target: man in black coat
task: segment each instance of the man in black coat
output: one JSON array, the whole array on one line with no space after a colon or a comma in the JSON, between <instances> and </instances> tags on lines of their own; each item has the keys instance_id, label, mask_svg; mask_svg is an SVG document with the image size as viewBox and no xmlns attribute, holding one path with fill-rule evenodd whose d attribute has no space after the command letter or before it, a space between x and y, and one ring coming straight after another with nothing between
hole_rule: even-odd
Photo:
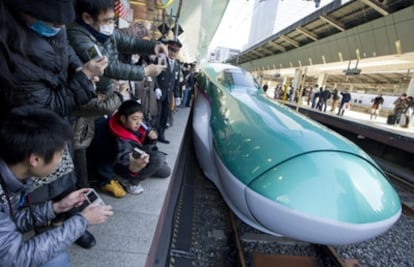
<instances>
[{"instance_id":1,"label":"man in black coat","mask_svg":"<svg viewBox=\"0 0 414 267\"><path fill-rule=\"evenodd\" d=\"M156 87L155 92L157 99L158 108L157 121L156 125L158 133L158 141L169 144L169 141L165 137L164 132L167 127L167 123L169 115L171 111L171 104L175 97L179 102L180 92L180 67L179 63L175 60L182 46L181 42L177 39L167 41L168 51L168 56L165 61L166 67L156 78Z\"/></svg>"}]
</instances>

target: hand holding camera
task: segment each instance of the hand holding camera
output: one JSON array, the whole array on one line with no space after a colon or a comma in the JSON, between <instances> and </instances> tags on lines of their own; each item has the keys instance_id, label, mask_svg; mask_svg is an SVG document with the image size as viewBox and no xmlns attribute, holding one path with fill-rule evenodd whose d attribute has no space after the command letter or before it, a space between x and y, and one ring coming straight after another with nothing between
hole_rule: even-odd
<instances>
[{"instance_id":1,"label":"hand holding camera","mask_svg":"<svg viewBox=\"0 0 414 267\"><path fill-rule=\"evenodd\" d=\"M130 165L129 167L130 171L135 172L137 172L145 167L149 162L149 155L142 150L138 148L134 148L130 155L131 155L130 161Z\"/></svg>"},{"instance_id":2,"label":"hand holding camera","mask_svg":"<svg viewBox=\"0 0 414 267\"><path fill-rule=\"evenodd\" d=\"M108 60L107 57L103 56L103 55L96 44L94 44L94 45L87 49L86 48L86 53L88 56L90 60L87 62L82 66L82 70L85 74L90 80L94 80L95 77L103 75L104 71L108 64Z\"/></svg>"},{"instance_id":3,"label":"hand holding camera","mask_svg":"<svg viewBox=\"0 0 414 267\"><path fill-rule=\"evenodd\" d=\"M158 64L160 65L167 66L167 58L166 54L161 53L161 54L158 55Z\"/></svg>"},{"instance_id":4,"label":"hand holding camera","mask_svg":"<svg viewBox=\"0 0 414 267\"><path fill-rule=\"evenodd\" d=\"M98 194L94 189L90 189L86 194L86 200L89 204L100 205L105 206L105 204L101 197Z\"/></svg>"},{"instance_id":5,"label":"hand holding camera","mask_svg":"<svg viewBox=\"0 0 414 267\"><path fill-rule=\"evenodd\" d=\"M148 154L144 151L136 147L133 149L132 156L135 159L148 159L149 161L149 154Z\"/></svg>"},{"instance_id":6,"label":"hand holding camera","mask_svg":"<svg viewBox=\"0 0 414 267\"><path fill-rule=\"evenodd\" d=\"M87 220L88 224L92 225L104 223L109 217L113 215L112 207L108 205L103 206L101 205L88 205L87 207L83 209L81 213L85 218Z\"/></svg>"},{"instance_id":7,"label":"hand holding camera","mask_svg":"<svg viewBox=\"0 0 414 267\"><path fill-rule=\"evenodd\" d=\"M112 207L108 205L106 205L98 194L94 189L89 188L88 191L84 192L84 195L86 199L85 203L89 204L81 211L81 214L85 217L89 224L93 225L94 224L99 224L105 222L109 217L113 215Z\"/></svg>"}]
</instances>

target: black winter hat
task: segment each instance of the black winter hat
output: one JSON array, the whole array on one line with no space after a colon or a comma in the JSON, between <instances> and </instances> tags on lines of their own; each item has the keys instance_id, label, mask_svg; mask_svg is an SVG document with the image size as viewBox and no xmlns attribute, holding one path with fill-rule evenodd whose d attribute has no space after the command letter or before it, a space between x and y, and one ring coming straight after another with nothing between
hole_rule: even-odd
<instances>
[{"instance_id":1,"label":"black winter hat","mask_svg":"<svg viewBox=\"0 0 414 267\"><path fill-rule=\"evenodd\" d=\"M71 22L75 19L75 13L73 0L35 0L37 1L29 0L14 0L14 3L17 9L33 17L50 23L67 24Z\"/></svg>"}]
</instances>

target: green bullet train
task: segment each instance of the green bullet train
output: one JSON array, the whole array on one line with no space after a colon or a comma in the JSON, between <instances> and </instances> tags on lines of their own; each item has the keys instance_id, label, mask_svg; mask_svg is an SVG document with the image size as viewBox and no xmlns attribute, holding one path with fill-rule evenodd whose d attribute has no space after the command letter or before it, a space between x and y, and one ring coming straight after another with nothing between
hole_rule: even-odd
<instances>
[{"instance_id":1,"label":"green bullet train","mask_svg":"<svg viewBox=\"0 0 414 267\"><path fill-rule=\"evenodd\" d=\"M249 72L231 65L215 63L201 64L198 86L194 101L192 122L195 150L200 165L206 177L214 183L228 205L239 218L256 229L277 236L282 236L313 243L339 245L361 242L375 237L387 231L401 216L401 203L397 194L378 165L365 152L352 142L322 125L268 98Z\"/></svg>"}]
</instances>

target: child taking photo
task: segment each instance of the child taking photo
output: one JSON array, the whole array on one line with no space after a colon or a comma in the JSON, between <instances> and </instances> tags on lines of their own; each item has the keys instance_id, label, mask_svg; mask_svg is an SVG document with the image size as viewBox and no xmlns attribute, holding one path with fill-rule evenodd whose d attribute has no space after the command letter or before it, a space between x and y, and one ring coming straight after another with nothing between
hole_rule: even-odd
<instances>
[{"instance_id":1,"label":"child taking photo","mask_svg":"<svg viewBox=\"0 0 414 267\"><path fill-rule=\"evenodd\" d=\"M141 181L149 177L164 178L169 177L171 171L165 160L165 154L159 151L154 144L158 137L157 132L146 125L143 121L144 115L142 106L136 100L127 100L120 106L118 110L111 118L109 122L109 129L116 138L116 143L117 153L114 166L114 172L125 180L123 183L128 193L135 194L141 194L144 190L140 184Z\"/></svg>"}]
</instances>

